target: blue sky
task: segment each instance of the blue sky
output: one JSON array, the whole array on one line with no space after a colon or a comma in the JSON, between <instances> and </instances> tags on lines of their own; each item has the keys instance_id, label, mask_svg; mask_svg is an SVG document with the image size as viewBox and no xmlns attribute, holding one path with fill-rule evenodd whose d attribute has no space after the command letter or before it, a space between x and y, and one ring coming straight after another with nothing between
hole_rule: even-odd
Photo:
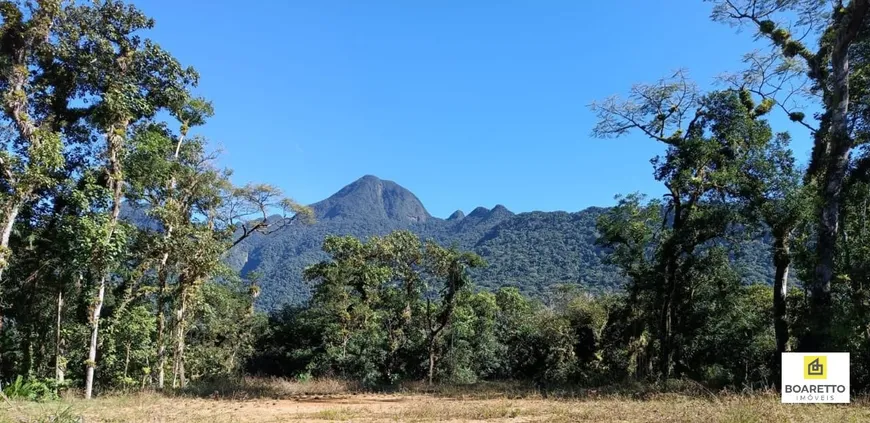
<instances>
[{"instance_id":1,"label":"blue sky","mask_svg":"<svg viewBox=\"0 0 870 423\"><path fill-rule=\"evenodd\" d=\"M589 135L595 120L587 105L594 100L625 92L635 82L651 82L683 67L703 86L709 86L720 72L740 70L742 54L764 46L753 42L751 35L708 20L711 4L698 0L631 0L615 3L564 0L532 1L315 1L141 0L134 3L156 20L156 28L148 35L202 75L198 93L214 101L216 116L198 131L224 150L221 164L235 169L234 182L269 182L303 203L319 201L366 173L393 180L417 194L433 216L447 217L453 210L503 204L514 212L563 210L576 211L592 205L613 205L613 195L639 191L658 196L663 190L652 177L649 160L663 148L638 134L615 140L594 139ZM794 150L801 159L810 151L807 132L784 119L774 119L775 130L790 130L795 138Z\"/></svg>"}]
</instances>

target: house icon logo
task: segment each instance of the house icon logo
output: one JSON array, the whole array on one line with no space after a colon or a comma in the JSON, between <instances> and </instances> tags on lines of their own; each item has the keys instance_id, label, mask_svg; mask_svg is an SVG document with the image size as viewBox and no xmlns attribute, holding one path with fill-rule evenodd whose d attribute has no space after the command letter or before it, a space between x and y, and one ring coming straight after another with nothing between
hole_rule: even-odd
<instances>
[{"instance_id":1,"label":"house icon logo","mask_svg":"<svg viewBox=\"0 0 870 423\"><path fill-rule=\"evenodd\" d=\"M827 356L804 356L804 379L827 379Z\"/></svg>"}]
</instances>

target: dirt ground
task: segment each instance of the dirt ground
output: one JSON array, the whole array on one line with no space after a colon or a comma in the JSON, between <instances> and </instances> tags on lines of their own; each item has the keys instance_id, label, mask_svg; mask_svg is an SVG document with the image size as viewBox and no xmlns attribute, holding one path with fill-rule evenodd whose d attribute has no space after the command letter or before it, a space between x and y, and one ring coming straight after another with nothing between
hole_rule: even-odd
<instances>
[{"instance_id":1,"label":"dirt ground","mask_svg":"<svg viewBox=\"0 0 870 423\"><path fill-rule=\"evenodd\" d=\"M291 398L224 399L169 397L153 394L137 394L126 396L109 396L89 401L77 399L40 403L14 401L0 406L0 422L197 422L212 423L235 422L321 422L330 421L353 422L671 422L839 422L870 422L870 406L865 402L848 405L798 405L780 404L778 398L772 395L701 398L674 396L643 400L616 398L607 399L479 398L448 397L432 394L361 394L295 395Z\"/></svg>"}]
</instances>

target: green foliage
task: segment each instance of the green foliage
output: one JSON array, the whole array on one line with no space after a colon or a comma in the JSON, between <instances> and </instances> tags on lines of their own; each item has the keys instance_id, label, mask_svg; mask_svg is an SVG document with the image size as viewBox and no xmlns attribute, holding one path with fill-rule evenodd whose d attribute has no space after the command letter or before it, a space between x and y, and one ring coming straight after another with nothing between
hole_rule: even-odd
<instances>
[{"instance_id":1,"label":"green foliage","mask_svg":"<svg viewBox=\"0 0 870 423\"><path fill-rule=\"evenodd\" d=\"M279 190L261 183L237 188L229 182L229 170L219 169L206 139L189 132L214 114L211 103L190 93L200 76L147 37L155 22L132 5L116 1L92 2L2 2L0 33L0 69L2 111L9 130L0 155L0 226L7 229L0 239L0 369L4 384L15 374L30 380L51 378L60 384L111 389L165 388L157 379L171 368L171 379L184 385L188 377L235 373L251 352L251 344L265 317L255 314L252 305L258 286L235 287L237 277L223 264L226 253L239 239L282 225L267 225L265 212L282 208L284 220L308 220L309 210L282 196ZM263 219L237 234L253 217L262 215Z\"/></svg>"},{"instance_id":2,"label":"green foliage","mask_svg":"<svg viewBox=\"0 0 870 423\"><path fill-rule=\"evenodd\" d=\"M474 255L444 248L432 243L422 244L407 232L399 232L364 242L351 237L329 237L323 246L334 259L310 267L305 275L318 281L311 302L301 307L287 307L271 316L268 331L258 340L255 354L248 365L249 371L291 377L325 376L351 378L372 385L426 377L431 362L434 380L455 383L472 383L486 379L528 379L544 384L573 382L590 384L605 381L605 333L612 323L611 316L618 297L596 297L568 288L557 294L558 302L550 307L523 295L515 288L504 288L493 294L485 291L474 292L464 268L481 264L481 259Z\"/></svg>"},{"instance_id":3,"label":"green foliage","mask_svg":"<svg viewBox=\"0 0 870 423\"><path fill-rule=\"evenodd\" d=\"M541 387L567 383L591 386L650 375L643 369L652 357L647 353L653 341L638 341L635 331L639 326L637 310L629 295L594 295L570 286L555 288L549 305L525 296L517 288L503 288L495 292L464 290L457 295L449 324L435 339L436 353L434 380L458 384L504 379L536 381ZM438 308L430 308L434 298L425 291L414 295L410 310L404 296L406 279L395 278L397 266L378 267L378 252L393 249L381 244L387 239L403 239L407 233L363 243L350 237L330 238L323 247L330 250L335 259L310 268L307 276L319 278L313 299L305 306L287 307L271 315L267 331L257 342L255 352L247 367L252 373L298 378L321 377L350 378L373 386L426 377L428 345ZM741 387L767 386L770 380L773 339L770 323L771 293L765 285L739 286L720 248L710 249L698 265L706 273L690 275L699 282L698 301L687 310L686 325L697 325L697 330L680 334L686 342L684 355L685 375L715 386ZM450 250L429 247L436 259Z\"/></svg>"},{"instance_id":4,"label":"green foliage","mask_svg":"<svg viewBox=\"0 0 870 423\"><path fill-rule=\"evenodd\" d=\"M736 227L746 221L769 225L776 239L775 264L778 269L787 269L789 263L787 245L791 232L801 217L799 184L785 136L774 139L768 123L758 118L770 111L774 101L766 99L757 107L746 90L713 92L686 106L697 108L687 127L668 137L647 133L653 139L666 141L668 145L665 156L653 159L656 177L670 191L663 202L644 203L641 196L635 195L622 199L617 207L599 221L603 244L614 249L613 260L629 278L628 301L634 308L635 329L622 335L629 343L640 346L634 357L619 357L628 372L647 373L663 378L688 376L722 386L763 384L773 379L771 352L776 350L763 319L758 319L756 313L744 313L741 317L752 316L748 321L728 314L746 304L761 305L756 291L742 295L739 277L720 241L734 235ZM602 111L606 129L622 124L648 132L638 123L651 118L649 110L662 98L648 95L638 97L645 107L632 104L612 105ZM749 344L729 344L728 350L740 354L734 358L720 353L729 338L738 334ZM641 110L631 119L618 110ZM641 355L646 365L640 368L638 359ZM777 309L781 320L785 310ZM774 309L772 302L765 310Z\"/></svg>"},{"instance_id":5,"label":"green foliage","mask_svg":"<svg viewBox=\"0 0 870 423\"><path fill-rule=\"evenodd\" d=\"M194 309L194 315L188 335L188 351L186 360L191 381L207 378L238 376L247 358L253 354L256 335L263 332L266 321L264 316L257 314L248 314L251 299L246 290L239 286L210 283L204 285Z\"/></svg>"},{"instance_id":6,"label":"green foliage","mask_svg":"<svg viewBox=\"0 0 870 423\"><path fill-rule=\"evenodd\" d=\"M138 388L141 384L142 380L150 374L150 360L153 349L153 339L156 329L156 319L154 314L145 304L138 304L114 315L104 333L104 339L102 352L104 359L101 365L101 372L104 377L110 380L112 385L121 388Z\"/></svg>"},{"instance_id":7,"label":"green foliage","mask_svg":"<svg viewBox=\"0 0 870 423\"><path fill-rule=\"evenodd\" d=\"M805 116L805 114L801 112L793 112L789 114L790 121L791 120L795 122L800 122L804 120Z\"/></svg>"},{"instance_id":8,"label":"green foliage","mask_svg":"<svg viewBox=\"0 0 870 423\"><path fill-rule=\"evenodd\" d=\"M306 278L317 282L310 306L302 309L289 308L272 318L271 329L259 343L258 350L264 351L252 360L252 367L268 373L291 375L307 374L352 377L368 384L390 383L424 374L424 365L430 358L434 364L445 356L450 370L438 369L441 377L469 379L468 359L447 343L448 335L452 341L469 336L475 320L472 306L465 303L471 284L465 269L482 265L483 261L476 255L443 248L431 242L424 244L411 232L399 231L383 237L375 237L364 243L352 237L327 237L323 247L333 258L305 269ZM294 348L280 342L295 338L301 347ZM483 305L478 304L478 310L487 310Z\"/></svg>"},{"instance_id":9,"label":"green foliage","mask_svg":"<svg viewBox=\"0 0 870 423\"><path fill-rule=\"evenodd\" d=\"M33 401L39 401L54 400L58 399L57 389L54 380L48 379L43 380L39 379L26 379L19 374L12 383L4 387L3 394L10 399L19 399Z\"/></svg>"}]
</instances>

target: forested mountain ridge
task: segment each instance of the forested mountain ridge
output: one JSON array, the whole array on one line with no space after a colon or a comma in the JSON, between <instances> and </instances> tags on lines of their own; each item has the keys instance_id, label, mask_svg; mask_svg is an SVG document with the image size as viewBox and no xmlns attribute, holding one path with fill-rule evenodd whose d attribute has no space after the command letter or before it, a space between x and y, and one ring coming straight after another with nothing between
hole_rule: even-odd
<instances>
[{"instance_id":1,"label":"forested mountain ridge","mask_svg":"<svg viewBox=\"0 0 870 423\"><path fill-rule=\"evenodd\" d=\"M316 220L312 225L292 224L268 235L256 234L234 248L229 258L231 264L244 275L259 274L262 293L258 300L258 307L264 310L273 310L284 304L300 303L310 296L310 286L302 278L302 269L329 257L320 250L326 235L350 235L362 238L387 234L398 229L408 229L425 239L432 239L443 245L455 245L464 250L474 251L488 262L488 266L471 272L476 284L487 289L513 285L529 295L541 295L554 284L579 284L590 290L617 290L626 280L615 267L605 263L609 251L595 244L597 238L596 221L608 208L592 207L576 212L531 212L514 214L501 204L490 209L479 207L466 214L459 209L446 219L431 216L414 193L395 183L368 174L343 188L329 198L311 205ZM745 282L771 281L772 271L769 267L769 249L760 241L742 242L731 258L738 263Z\"/></svg>"}]
</instances>

